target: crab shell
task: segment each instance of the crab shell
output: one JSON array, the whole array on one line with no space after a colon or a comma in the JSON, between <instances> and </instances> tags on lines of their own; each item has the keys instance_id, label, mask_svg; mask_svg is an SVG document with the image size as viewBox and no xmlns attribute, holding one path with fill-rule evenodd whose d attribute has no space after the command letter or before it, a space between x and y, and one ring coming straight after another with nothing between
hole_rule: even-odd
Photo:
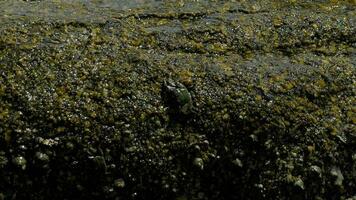
<instances>
[{"instance_id":1,"label":"crab shell","mask_svg":"<svg viewBox=\"0 0 356 200\"><path fill-rule=\"evenodd\" d=\"M165 94L168 105L176 111L178 111L183 114L187 114L191 111L192 105L192 98L190 93L186 87L181 83L173 81L172 79L168 79L167 81L164 81L163 87L163 91Z\"/></svg>"}]
</instances>

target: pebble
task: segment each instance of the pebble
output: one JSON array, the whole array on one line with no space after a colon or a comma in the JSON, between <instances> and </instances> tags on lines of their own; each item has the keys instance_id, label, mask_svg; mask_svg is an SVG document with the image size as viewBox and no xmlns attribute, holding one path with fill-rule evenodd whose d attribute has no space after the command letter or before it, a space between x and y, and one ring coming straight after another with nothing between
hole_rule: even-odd
<instances>
[{"instance_id":1,"label":"pebble","mask_svg":"<svg viewBox=\"0 0 356 200\"><path fill-rule=\"evenodd\" d=\"M27 169L26 168L26 164L27 162L25 158L21 156L16 156L18 157L13 158L12 162L14 162L12 163L19 167L23 170Z\"/></svg>"},{"instance_id":2,"label":"pebble","mask_svg":"<svg viewBox=\"0 0 356 200\"><path fill-rule=\"evenodd\" d=\"M117 188L124 188L125 186L125 181L121 178L117 179L114 181L114 186Z\"/></svg>"},{"instance_id":3,"label":"pebble","mask_svg":"<svg viewBox=\"0 0 356 200\"><path fill-rule=\"evenodd\" d=\"M336 180L335 180L334 184L338 186L342 186L344 178L342 173L339 167L335 167L335 165L331 170L331 172L330 172L332 176L334 176Z\"/></svg>"},{"instance_id":4,"label":"pebble","mask_svg":"<svg viewBox=\"0 0 356 200\"><path fill-rule=\"evenodd\" d=\"M196 166L202 170L203 170L204 166L204 163L202 158L195 158L193 162L194 166Z\"/></svg>"}]
</instances>

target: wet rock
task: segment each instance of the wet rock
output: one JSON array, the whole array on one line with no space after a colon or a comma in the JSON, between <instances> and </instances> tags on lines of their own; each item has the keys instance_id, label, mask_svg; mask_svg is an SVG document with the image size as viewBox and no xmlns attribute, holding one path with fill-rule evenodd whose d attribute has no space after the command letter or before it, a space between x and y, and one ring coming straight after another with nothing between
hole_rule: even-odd
<instances>
[{"instance_id":1,"label":"wet rock","mask_svg":"<svg viewBox=\"0 0 356 200\"><path fill-rule=\"evenodd\" d=\"M302 179L301 178L297 178L295 182L294 183L295 186L303 190L305 189L304 183Z\"/></svg>"},{"instance_id":2,"label":"wet rock","mask_svg":"<svg viewBox=\"0 0 356 200\"><path fill-rule=\"evenodd\" d=\"M36 152L35 155L36 159L41 162L46 163L50 162L49 161L49 156L47 154L40 152Z\"/></svg>"},{"instance_id":3,"label":"wet rock","mask_svg":"<svg viewBox=\"0 0 356 200\"><path fill-rule=\"evenodd\" d=\"M205 169L204 168L204 162L202 158L195 158L193 162L193 165L197 167L201 170Z\"/></svg>"},{"instance_id":4,"label":"wet rock","mask_svg":"<svg viewBox=\"0 0 356 200\"><path fill-rule=\"evenodd\" d=\"M234 164L234 165L239 167L239 168L243 167L242 161L240 159L236 158L236 159L231 162Z\"/></svg>"},{"instance_id":5,"label":"wet rock","mask_svg":"<svg viewBox=\"0 0 356 200\"><path fill-rule=\"evenodd\" d=\"M74 149L74 144L71 142L67 142L66 144L66 148L70 151Z\"/></svg>"},{"instance_id":6,"label":"wet rock","mask_svg":"<svg viewBox=\"0 0 356 200\"><path fill-rule=\"evenodd\" d=\"M121 179L116 179L114 182L114 186L119 189L126 187L125 186L125 181L124 180L120 178Z\"/></svg>"},{"instance_id":7,"label":"wet rock","mask_svg":"<svg viewBox=\"0 0 356 200\"><path fill-rule=\"evenodd\" d=\"M4 152L0 152L0 169L4 168L7 164L8 163L8 159L5 157L5 153Z\"/></svg>"},{"instance_id":8,"label":"wet rock","mask_svg":"<svg viewBox=\"0 0 356 200\"><path fill-rule=\"evenodd\" d=\"M6 157L0 156L0 168L3 168L7 165L8 161Z\"/></svg>"},{"instance_id":9,"label":"wet rock","mask_svg":"<svg viewBox=\"0 0 356 200\"><path fill-rule=\"evenodd\" d=\"M356 196L352 196L354 197L347 198L346 200L356 200Z\"/></svg>"},{"instance_id":10,"label":"wet rock","mask_svg":"<svg viewBox=\"0 0 356 200\"><path fill-rule=\"evenodd\" d=\"M317 177L321 178L322 175L322 171L320 167L318 166L314 165L310 167L311 172L317 176Z\"/></svg>"},{"instance_id":11,"label":"wet rock","mask_svg":"<svg viewBox=\"0 0 356 200\"><path fill-rule=\"evenodd\" d=\"M117 2L140 2L127 0L83 1L36 1L31 3L0 0L0 191L9 199L113 199L177 199L268 199L344 199L353 195L355 174L354 133L355 32L354 8L346 1L277 1L261 1L257 4L252 1L153 1L144 1L146 6L124 10ZM341 168L330 173L334 162Z\"/></svg>"},{"instance_id":12,"label":"wet rock","mask_svg":"<svg viewBox=\"0 0 356 200\"><path fill-rule=\"evenodd\" d=\"M91 158L93 162L96 167L97 168L102 170L106 170L107 168L106 162L104 157L102 156L95 156Z\"/></svg>"},{"instance_id":13,"label":"wet rock","mask_svg":"<svg viewBox=\"0 0 356 200\"><path fill-rule=\"evenodd\" d=\"M331 170L330 173L334 178L335 179L334 184L337 186L341 187L343 184L344 177L339 167L334 166Z\"/></svg>"}]
</instances>

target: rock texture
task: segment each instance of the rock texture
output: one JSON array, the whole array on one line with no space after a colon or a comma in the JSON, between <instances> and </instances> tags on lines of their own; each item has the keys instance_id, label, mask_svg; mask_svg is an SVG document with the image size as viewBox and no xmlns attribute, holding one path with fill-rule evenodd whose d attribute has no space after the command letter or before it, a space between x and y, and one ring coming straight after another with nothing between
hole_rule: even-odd
<instances>
[{"instance_id":1,"label":"rock texture","mask_svg":"<svg viewBox=\"0 0 356 200\"><path fill-rule=\"evenodd\" d=\"M112 1L24 1L2 0L0 4L0 199L172 199L177 200L206 199L355 199L356 177L356 58L355 1L150 1L125 4Z\"/></svg>"}]
</instances>

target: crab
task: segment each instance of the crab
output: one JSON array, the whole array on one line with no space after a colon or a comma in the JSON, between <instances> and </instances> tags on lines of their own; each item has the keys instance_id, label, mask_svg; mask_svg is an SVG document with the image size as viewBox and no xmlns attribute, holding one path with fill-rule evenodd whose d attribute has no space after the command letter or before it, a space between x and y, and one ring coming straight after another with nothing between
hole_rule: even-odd
<instances>
[{"instance_id":1,"label":"crab","mask_svg":"<svg viewBox=\"0 0 356 200\"><path fill-rule=\"evenodd\" d=\"M192 103L192 98L190 93L186 87L181 83L172 79L168 79L163 82L162 89L162 97L166 104L173 112L182 114L186 115L190 113L192 109L193 104Z\"/></svg>"}]
</instances>

